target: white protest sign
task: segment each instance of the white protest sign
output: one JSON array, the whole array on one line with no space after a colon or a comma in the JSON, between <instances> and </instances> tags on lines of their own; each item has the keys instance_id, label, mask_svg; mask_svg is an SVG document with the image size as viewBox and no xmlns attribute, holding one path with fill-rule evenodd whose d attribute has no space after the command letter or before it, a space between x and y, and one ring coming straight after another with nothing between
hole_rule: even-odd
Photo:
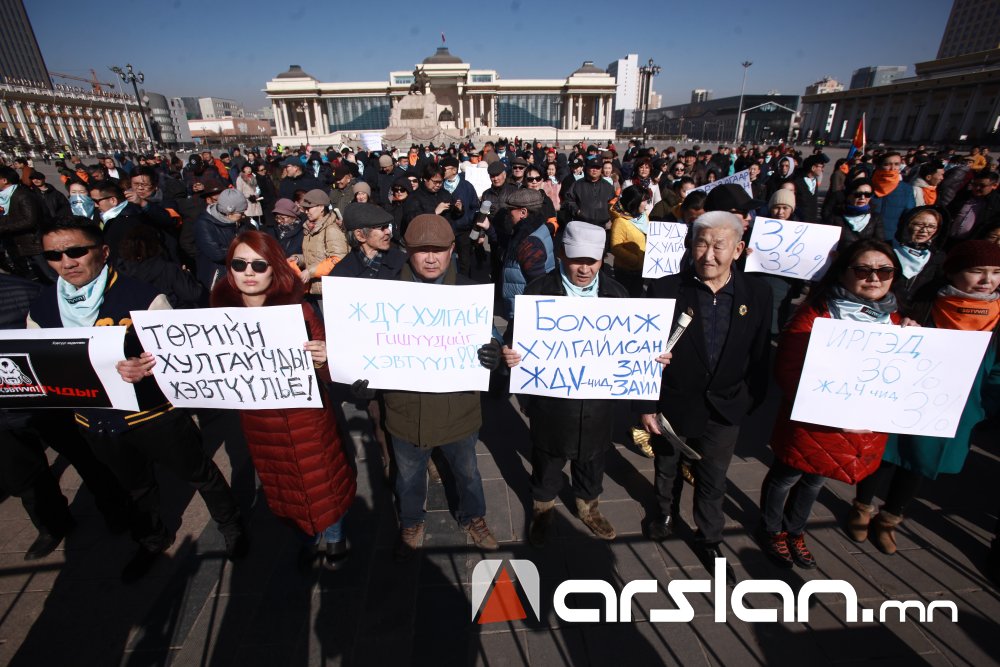
<instances>
[{"instance_id":1,"label":"white protest sign","mask_svg":"<svg viewBox=\"0 0 1000 667\"><path fill-rule=\"evenodd\" d=\"M748 247L754 251L747 254L745 270L749 272L761 272L791 278L807 280L817 280L823 276L833 260L831 253L840 241L841 227L830 225L778 220L764 217L756 217Z\"/></svg>"},{"instance_id":2,"label":"white protest sign","mask_svg":"<svg viewBox=\"0 0 1000 667\"><path fill-rule=\"evenodd\" d=\"M154 377L168 400L176 406L240 409L323 408L310 353L303 348L308 337L301 305L286 306L140 311L132 311L133 323L145 350L155 355Z\"/></svg>"},{"instance_id":3,"label":"white protest sign","mask_svg":"<svg viewBox=\"0 0 1000 667\"><path fill-rule=\"evenodd\" d=\"M476 166L472 166L464 171L464 179L473 186L476 192L477 196L481 197L484 192L491 187L491 181L487 169Z\"/></svg>"},{"instance_id":4,"label":"white protest sign","mask_svg":"<svg viewBox=\"0 0 1000 667\"><path fill-rule=\"evenodd\" d=\"M680 269L680 263L685 251L684 241L688 231L687 224L675 222L650 221L648 229L642 274L643 278L657 278L668 275L679 273Z\"/></svg>"},{"instance_id":5,"label":"white protest sign","mask_svg":"<svg viewBox=\"0 0 1000 667\"><path fill-rule=\"evenodd\" d=\"M122 379L116 369L116 363L124 359L124 339L127 328L123 326L88 327L48 329L0 330L0 408L108 408L135 412L139 409L133 386Z\"/></svg>"},{"instance_id":6,"label":"white protest sign","mask_svg":"<svg viewBox=\"0 0 1000 667\"><path fill-rule=\"evenodd\" d=\"M371 152L382 151L382 135L379 133L372 133L367 132L361 133L360 137L363 148L367 151Z\"/></svg>"},{"instance_id":7,"label":"white protest sign","mask_svg":"<svg viewBox=\"0 0 1000 667\"><path fill-rule=\"evenodd\" d=\"M453 286L400 281L331 277L323 277L323 300L328 346L331 351L331 375L334 381L350 384L359 379L367 379L371 388L404 390L437 393L488 389L490 372L478 362L477 349L492 339L494 289L492 285Z\"/></svg>"},{"instance_id":8,"label":"white protest sign","mask_svg":"<svg viewBox=\"0 0 1000 667\"><path fill-rule=\"evenodd\" d=\"M732 175L712 182L693 189L692 191L701 191L707 194L712 190L721 185L732 183L742 186L749 196L753 197L750 178L748 170L743 170Z\"/></svg>"},{"instance_id":9,"label":"white protest sign","mask_svg":"<svg viewBox=\"0 0 1000 667\"><path fill-rule=\"evenodd\" d=\"M990 333L914 327L902 327L817 317L814 323L792 413L793 420L841 428L905 434L953 437L990 337Z\"/></svg>"},{"instance_id":10,"label":"white protest sign","mask_svg":"<svg viewBox=\"0 0 1000 667\"><path fill-rule=\"evenodd\" d=\"M517 295L515 299L515 318L513 349L522 355L520 364L511 369L510 389L514 393L570 398L655 400L659 398L663 367L654 360L663 352L670 333L675 299L598 299L528 295Z\"/></svg>"}]
</instances>

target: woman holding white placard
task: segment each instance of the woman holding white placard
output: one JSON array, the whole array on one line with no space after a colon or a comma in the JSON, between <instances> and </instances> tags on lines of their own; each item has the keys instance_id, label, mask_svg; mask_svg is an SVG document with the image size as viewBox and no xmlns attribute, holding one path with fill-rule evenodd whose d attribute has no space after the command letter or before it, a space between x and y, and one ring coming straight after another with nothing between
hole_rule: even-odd
<instances>
[{"instance_id":1,"label":"woman holding white placard","mask_svg":"<svg viewBox=\"0 0 1000 667\"><path fill-rule=\"evenodd\" d=\"M349 464L341 443L337 422L327 404L316 408L257 409L240 411L241 422L251 456L271 511L296 527L304 535L299 564L308 566L322 554L324 567L331 570L339 569L345 563L348 547L342 528L344 515L354 498L356 487L355 472ZM215 284L209 301L212 307L255 307L303 303L303 287L291 266L286 262L282 248L273 237L256 231L241 233L231 244L226 259L227 273ZM324 325L311 307L303 304L302 311L310 341L303 343L321 380L329 383Z\"/></svg>"},{"instance_id":2,"label":"woman holding white placard","mask_svg":"<svg viewBox=\"0 0 1000 667\"><path fill-rule=\"evenodd\" d=\"M953 438L890 434L881 465L875 473L858 483L857 494L848 523L848 533L856 542L867 539L871 525L872 540L882 552L891 555L897 551L895 530L902 520L905 507L915 498L918 489L924 479L935 479L940 473L961 473L969 449L972 430L986 415L985 400L1000 391L1000 367L997 330L1000 321L1000 246L984 240L962 242L950 251L943 267L947 282L937 293L924 324L939 328L972 331L993 331L994 335L969 394ZM885 485L884 503L875 517L874 497Z\"/></svg>"},{"instance_id":3,"label":"woman holding white placard","mask_svg":"<svg viewBox=\"0 0 1000 667\"><path fill-rule=\"evenodd\" d=\"M783 395L770 443L775 457L761 489L761 520L757 538L766 555L781 567L816 568L816 563L804 540L804 530L813 505L827 478L855 484L879 468L887 434L868 431L856 431L794 421L791 413L803 366L810 335L815 319L822 317L894 325L899 323L893 287L901 265L889 245L877 240L861 240L852 245L838 255L830 269L798 309L779 339L774 374Z\"/></svg>"}]
</instances>

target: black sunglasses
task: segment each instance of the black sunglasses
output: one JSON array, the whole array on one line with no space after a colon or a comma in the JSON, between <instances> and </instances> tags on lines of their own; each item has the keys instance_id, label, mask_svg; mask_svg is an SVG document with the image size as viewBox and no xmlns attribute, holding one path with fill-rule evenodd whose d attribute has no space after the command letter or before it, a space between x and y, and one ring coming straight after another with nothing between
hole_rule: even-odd
<instances>
[{"instance_id":1,"label":"black sunglasses","mask_svg":"<svg viewBox=\"0 0 1000 667\"><path fill-rule=\"evenodd\" d=\"M857 198L863 197L865 198L869 198L873 197L873 192L861 191L856 192L852 193L852 197Z\"/></svg>"},{"instance_id":2,"label":"black sunglasses","mask_svg":"<svg viewBox=\"0 0 1000 667\"><path fill-rule=\"evenodd\" d=\"M876 275L881 280L886 280L890 278L894 275L895 271L894 267L889 266L873 267L859 265L849 267L857 280L868 280L872 275Z\"/></svg>"},{"instance_id":3,"label":"black sunglasses","mask_svg":"<svg viewBox=\"0 0 1000 667\"><path fill-rule=\"evenodd\" d=\"M534 176L530 177L525 177L526 182L539 182L543 180L542 177L538 176Z\"/></svg>"},{"instance_id":4,"label":"black sunglasses","mask_svg":"<svg viewBox=\"0 0 1000 667\"><path fill-rule=\"evenodd\" d=\"M267 271L269 267L268 261L262 260L253 260L249 262L242 259L234 258L230 263L230 268L236 272L244 272L249 265L251 267L254 273L263 273Z\"/></svg>"},{"instance_id":5,"label":"black sunglasses","mask_svg":"<svg viewBox=\"0 0 1000 667\"><path fill-rule=\"evenodd\" d=\"M61 251L57 250L47 250L42 252L43 257L48 261L55 262L60 261L64 254L68 257L74 259L78 259L86 255L92 249L100 247L95 244L84 246L74 246Z\"/></svg>"}]
</instances>

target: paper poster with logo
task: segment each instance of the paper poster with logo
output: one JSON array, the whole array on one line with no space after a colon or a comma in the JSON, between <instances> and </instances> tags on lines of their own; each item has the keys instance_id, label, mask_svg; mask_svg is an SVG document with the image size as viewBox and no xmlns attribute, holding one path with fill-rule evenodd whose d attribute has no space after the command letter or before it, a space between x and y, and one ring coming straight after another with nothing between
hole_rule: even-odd
<instances>
[{"instance_id":1,"label":"paper poster with logo","mask_svg":"<svg viewBox=\"0 0 1000 667\"><path fill-rule=\"evenodd\" d=\"M322 399L311 355L304 347L308 338L301 304L247 308L218 308L142 311L131 312L135 329L145 350L156 357L153 375L164 394L175 406L241 409L322 408Z\"/></svg>"},{"instance_id":2,"label":"paper poster with logo","mask_svg":"<svg viewBox=\"0 0 1000 667\"><path fill-rule=\"evenodd\" d=\"M126 328L119 326L102 327L10 330L0 331L0 408L108 408L137 411L138 406L133 386L121 379L114 365L124 358L124 339Z\"/></svg>"},{"instance_id":3,"label":"paper poster with logo","mask_svg":"<svg viewBox=\"0 0 1000 667\"><path fill-rule=\"evenodd\" d=\"M332 379L349 385L360 379L367 379L371 388L404 390L437 393L488 389L490 372L478 362L478 349L492 339L494 287L490 284L455 286L398 281L332 277L323 277L323 301Z\"/></svg>"},{"instance_id":4,"label":"paper poster with logo","mask_svg":"<svg viewBox=\"0 0 1000 667\"><path fill-rule=\"evenodd\" d=\"M903 327L817 317L812 330L791 417L797 421L849 429L950 438L954 436L975 377L978 371L992 333L916 327Z\"/></svg>"}]
</instances>

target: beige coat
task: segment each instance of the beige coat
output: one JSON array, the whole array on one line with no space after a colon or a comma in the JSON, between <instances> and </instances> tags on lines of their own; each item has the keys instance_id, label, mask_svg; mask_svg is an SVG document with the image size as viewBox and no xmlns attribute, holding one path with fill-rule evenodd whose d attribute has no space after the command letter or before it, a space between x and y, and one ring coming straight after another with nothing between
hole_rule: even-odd
<instances>
[{"instance_id":1,"label":"beige coat","mask_svg":"<svg viewBox=\"0 0 1000 667\"><path fill-rule=\"evenodd\" d=\"M249 202L250 197L257 194L256 180L254 179L252 183L247 183L243 178L241 174L237 179L235 188L248 199L248 207L245 213L248 217L259 218L262 216L262 205L258 202Z\"/></svg>"},{"instance_id":2,"label":"beige coat","mask_svg":"<svg viewBox=\"0 0 1000 667\"><path fill-rule=\"evenodd\" d=\"M327 273L332 266L319 266L326 260L330 258L338 261L348 254L350 250L345 232L336 222L336 217L334 213L326 213L317 223L311 232L307 228L308 222L303 228L303 254L306 267L303 273L310 277L310 294L321 294L321 277Z\"/></svg>"}]
</instances>

